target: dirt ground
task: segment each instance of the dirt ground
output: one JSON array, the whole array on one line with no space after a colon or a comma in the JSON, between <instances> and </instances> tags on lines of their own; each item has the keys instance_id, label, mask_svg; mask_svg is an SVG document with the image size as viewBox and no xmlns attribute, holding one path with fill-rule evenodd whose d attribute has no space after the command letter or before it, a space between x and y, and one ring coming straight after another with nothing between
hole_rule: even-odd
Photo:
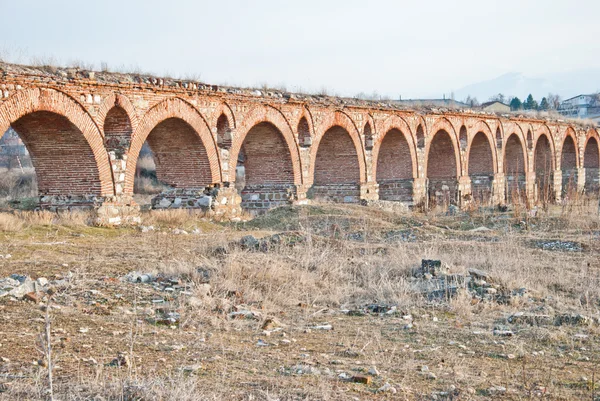
<instances>
[{"instance_id":1,"label":"dirt ground","mask_svg":"<svg viewBox=\"0 0 600 401\"><path fill-rule=\"evenodd\" d=\"M83 216L0 215L0 279L11 278L0 289L0 399L49 399L48 364L52 366L54 399L64 400L168 400L478 400L497 399L600 400L600 324L600 220L596 214L555 212L534 217L515 216L514 212L481 211L456 214L399 214L358 206L283 207L246 223L218 223L185 211L146 213L142 228L101 228L89 226ZM38 284L28 295L9 293L13 281ZM439 271L423 269L422 258L442 261ZM46 325L50 333L51 357L47 357Z\"/></svg>"}]
</instances>

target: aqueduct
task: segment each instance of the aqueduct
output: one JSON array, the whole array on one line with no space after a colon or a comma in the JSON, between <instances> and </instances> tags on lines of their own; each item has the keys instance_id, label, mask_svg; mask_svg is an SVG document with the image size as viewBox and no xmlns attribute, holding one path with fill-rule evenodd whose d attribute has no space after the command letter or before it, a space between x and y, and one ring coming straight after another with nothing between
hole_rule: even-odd
<instances>
[{"instance_id":1,"label":"aqueduct","mask_svg":"<svg viewBox=\"0 0 600 401\"><path fill-rule=\"evenodd\" d=\"M107 222L118 223L135 214L136 206L132 198L136 165L141 148L146 142L154 154L157 177L164 183L189 194L215 187L213 207L220 213L236 213L242 208L262 210L286 203L322 199L339 202L388 201L416 204L429 200L452 203L478 199L494 204L509 203L521 198L533 203L545 197L560 201L570 189L595 193L599 190L599 130L558 120L544 120L514 115L499 115L469 110L406 110L391 102L378 102L271 91L233 88L142 75L84 71L76 69L0 64L0 134L11 127L18 133L30 153L37 176L42 207L97 205ZM239 194L235 188L236 170L242 163L245 171L245 185ZM197 205L183 202L180 207Z\"/></svg>"}]
</instances>

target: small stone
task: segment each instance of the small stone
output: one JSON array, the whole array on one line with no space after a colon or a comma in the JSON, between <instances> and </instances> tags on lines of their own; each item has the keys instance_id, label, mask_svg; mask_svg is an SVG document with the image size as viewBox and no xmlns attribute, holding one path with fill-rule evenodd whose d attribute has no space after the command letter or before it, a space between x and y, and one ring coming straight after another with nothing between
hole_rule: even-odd
<instances>
[{"instance_id":1,"label":"small stone","mask_svg":"<svg viewBox=\"0 0 600 401\"><path fill-rule=\"evenodd\" d=\"M371 384L372 380L373 379L369 376L361 375L354 375L356 376L352 376L352 382L356 383L360 383L368 385Z\"/></svg>"},{"instance_id":2,"label":"small stone","mask_svg":"<svg viewBox=\"0 0 600 401\"><path fill-rule=\"evenodd\" d=\"M37 293L35 292L31 292L26 294L25 294L23 298L25 300L36 303L39 303L40 299Z\"/></svg>"},{"instance_id":3,"label":"small stone","mask_svg":"<svg viewBox=\"0 0 600 401\"><path fill-rule=\"evenodd\" d=\"M375 376L379 376L380 374L376 367L374 366L372 367L368 370L368 374Z\"/></svg>"},{"instance_id":4,"label":"small stone","mask_svg":"<svg viewBox=\"0 0 600 401\"><path fill-rule=\"evenodd\" d=\"M383 386L378 389L377 392L388 392L394 394L398 393L397 392L396 388L392 386L387 382L383 385Z\"/></svg>"}]
</instances>

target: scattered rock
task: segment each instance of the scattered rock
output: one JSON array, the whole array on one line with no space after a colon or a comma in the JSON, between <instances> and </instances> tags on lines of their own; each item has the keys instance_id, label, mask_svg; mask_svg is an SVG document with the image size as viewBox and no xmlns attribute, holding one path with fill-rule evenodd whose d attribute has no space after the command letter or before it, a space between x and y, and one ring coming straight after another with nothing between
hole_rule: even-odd
<instances>
[{"instance_id":1,"label":"scattered rock","mask_svg":"<svg viewBox=\"0 0 600 401\"><path fill-rule=\"evenodd\" d=\"M397 392L396 388L391 385L387 382L383 385L383 386L376 390L380 393L383 392L388 392L394 394L398 393Z\"/></svg>"},{"instance_id":2,"label":"scattered rock","mask_svg":"<svg viewBox=\"0 0 600 401\"><path fill-rule=\"evenodd\" d=\"M359 383L369 385L372 383L372 379L370 376L362 375L354 375L353 377L352 375L351 381L355 383Z\"/></svg>"}]
</instances>

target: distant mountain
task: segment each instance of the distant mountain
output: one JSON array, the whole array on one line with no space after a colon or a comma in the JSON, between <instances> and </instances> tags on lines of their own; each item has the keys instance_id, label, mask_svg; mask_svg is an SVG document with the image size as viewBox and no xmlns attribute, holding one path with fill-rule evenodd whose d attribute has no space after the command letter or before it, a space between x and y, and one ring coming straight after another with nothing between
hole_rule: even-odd
<instances>
[{"instance_id":1,"label":"distant mountain","mask_svg":"<svg viewBox=\"0 0 600 401\"><path fill-rule=\"evenodd\" d=\"M589 69L587 70L582 70L536 77L528 77L521 73L514 72L505 74L493 79L469 85L453 92L455 100L463 100L468 96L475 97L481 102L485 102L492 96L501 93L508 97L516 96L523 100L530 92L538 102L542 97L546 96L550 93L559 94L563 100L581 94L593 93L600 90L600 69Z\"/></svg>"}]
</instances>

